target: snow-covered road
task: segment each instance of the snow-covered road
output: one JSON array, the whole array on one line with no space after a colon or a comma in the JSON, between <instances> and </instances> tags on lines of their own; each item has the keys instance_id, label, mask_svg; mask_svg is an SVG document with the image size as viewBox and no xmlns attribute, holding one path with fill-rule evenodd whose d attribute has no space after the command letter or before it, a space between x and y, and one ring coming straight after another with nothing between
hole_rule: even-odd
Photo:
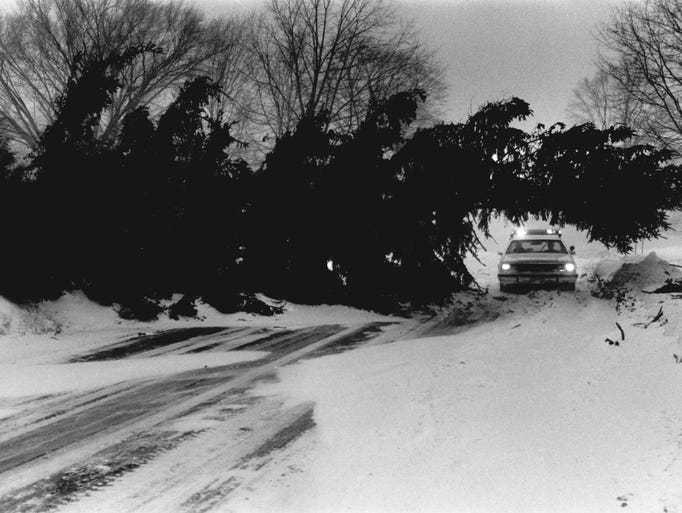
<instances>
[{"instance_id":1,"label":"snow-covered road","mask_svg":"<svg viewBox=\"0 0 682 513\"><path fill-rule=\"evenodd\" d=\"M682 368L673 355L682 352L678 341L680 308L676 303L664 305L665 317L646 328L637 324L654 318L662 296L625 300L616 312L615 302L595 299L584 289L574 295L540 290L529 297L508 295L499 304L501 317L460 333L362 349L330 358L306 361L280 371L280 382L261 386L259 393L296 403L313 402L316 428L285 451L255 484L235 492L222 511L354 512L606 512L610 511L673 512L682 508L682 409L680 403ZM616 321L624 328L625 341L620 334Z\"/></svg>"},{"instance_id":2,"label":"snow-covered road","mask_svg":"<svg viewBox=\"0 0 682 513\"><path fill-rule=\"evenodd\" d=\"M579 265L583 272L576 293L542 290L519 294L499 294L494 285L494 250L486 253L489 266L478 270L479 282L490 287L490 293L462 293L432 321L421 323L354 312L309 309L304 323L285 318L222 323L226 330L197 331L190 341L167 331L157 335L115 342L108 346L66 336L53 346L17 339L3 341L6 352L0 362L0 439L0 512L57 510L61 513L312 512L445 512L492 513L632 511L682 513L682 409L682 302L679 294L645 294L669 278L682 278L682 243L662 250L677 268L658 259L582 253ZM604 288L593 273L625 287L621 290ZM50 379L34 381L38 370Z\"/></svg>"},{"instance_id":3,"label":"snow-covered road","mask_svg":"<svg viewBox=\"0 0 682 513\"><path fill-rule=\"evenodd\" d=\"M402 333L393 323L371 323L350 326L324 325L295 329L240 328L216 329L188 328L128 339L73 358L71 363L34 366L6 365L2 398L11 404L0 427L0 511L44 511L77 499L84 493L108 484L122 475L132 471L138 481L137 469L166 452L191 447L187 440L196 438L209 452L199 461L198 468L206 468L211 455L220 454L229 446L229 459L219 459L220 468L248 465L297 437L312 425L311 405L283 408L280 401L256 401L246 392L257 382L272 379L276 368L322 351L364 342L384 331ZM191 498L202 490L195 478L183 489L189 492L177 505L187 500L200 509L210 503L212 495ZM138 501L123 509L114 505L112 511L133 510L142 507ZM160 487L154 487L152 493L157 499ZM101 504L84 511L101 510Z\"/></svg>"}]
</instances>

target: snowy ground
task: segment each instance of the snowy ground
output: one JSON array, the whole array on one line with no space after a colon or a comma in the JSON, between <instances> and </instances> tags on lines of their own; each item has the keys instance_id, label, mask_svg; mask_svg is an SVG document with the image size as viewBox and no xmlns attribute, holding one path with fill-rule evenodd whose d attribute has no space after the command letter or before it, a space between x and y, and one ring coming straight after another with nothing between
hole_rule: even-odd
<instances>
[{"instance_id":1,"label":"snowy ground","mask_svg":"<svg viewBox=\"0 0 682 513\"><path fill-rule=\"evenodd\" d=\"M582 290L574 296L539 293L534 299L517 301L499 319L457 335L400 342L299 364L280 373L281 383L267 386L269 393L285 395L291 402L314 401L317 430L271 468L268 477L233 500L231 511L336 511L597 512L616 511L625 504L635 511L680 511L682 492L679 485L681 475L682 413L679 407L682 369L672 355L682 352L678 341L680 308L665 327L658 323L645 329L631 324L652 319L657 305L637 304L634 312L617 315L612 304L592 301ZM622 342L615 321L624 327L626 339ZM605 342L606 338L619 341L619 347ZM282 477L293 463L297 470Z\"/></svg>"},{"instance_id":2,"label":"snowy ground","mask_svg":"<svg viewBox=\"0 0 682 513\"><path fill-rule=\"evenodd\" d=\"M188 355L160 355L144 359L81 363L65 363L74 356L133 337L163 330L201 326L247 327L252 326L293 328L335 323L350 325L391 318L341 306L311 306L287 304L284 314L271 317L265 317L248 314L221 314L206 304L199 304L199 319L172 320L165 316L152 323L143 323L121 320L113 309L96 305L79 292L67 294L58 300L46 302L29 309L20 308L0 297L0 419L15 410L7 407L8 400L78 390L85 390L124 381L160 376L207 367L215 367L261 357L262 354L241 351L237 352Z\"/></svg>"},{"instance_id":3,"label":"snowy ground","mask_svg":"<svg viewBox=\"0 0 682 513\"><path fill-rule=\"evenodd\" d=\"M248 391L257 403L252 417L268 440L269 423L286 417L305 425L256 464L236 466L240 485L230 487L224 471L240 458L234 451L249 451L234 443L244 433L216 420L206 421L204 434L170 451L86 497L60 507L61 512L124 511L303 512L606 512L611 511L682 512L682 412L679 395L682 385L682 301L673 294L646 294L669 278L682 278L682 234L673 231L665 240L645 243L645 252L654 251L674 266L652 256L633 255L625 258L586 241L583 235L568 230L563 237L576 246L580 277L577 292L535 291L528 294L500 294L495 281L497 251L502 250L510 229L501 225L480 258L486 266L470 262L481 285L489 288L490 295L461 295L455 305L481 321L469 329L451 321L458 313L444 311L431 336L378 344L280 366L275 377ZM19 392L22 375L35 375L36 366L59 367L71 355L139 332L179 326L167 320L151 325L120 324L108 310L99 310L75 295L40 311L43 318L18 321L15 313L0 346L0 400L11 402ZM309 326L334 323L356 324L387 319L351 309L293 307L287 314L266 320L243 315L223 316L206 311L208 325ZM114 365L129 365L130 380L161 373L176 366L222 365L235 356L226 351L218 358L166 362L154 370L145 359L121 361ZM613 298L593 298L595 272L604 278L616 277L628 291ZM221 479L222 492L200 506L188 499L214 490ZM68 380L48 379L54 388L74 386ZM262 354L241 352L239 359L260 358Z\"/></svg>"}]
</instances>

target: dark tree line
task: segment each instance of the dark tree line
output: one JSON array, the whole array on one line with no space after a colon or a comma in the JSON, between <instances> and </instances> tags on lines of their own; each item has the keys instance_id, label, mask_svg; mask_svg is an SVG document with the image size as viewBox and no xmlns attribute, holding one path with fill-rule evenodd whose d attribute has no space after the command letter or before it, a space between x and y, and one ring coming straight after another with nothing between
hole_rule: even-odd
<instances>
[{"instance_id":1,"label":"dark tree line","mask_svg":"<svg viewBox=\"0 0 682 513\"><path fill-rule=\"evenodd\" d=\"M101 118L122 86L121 73L132 60L159 51L154 45L137 45L107 55L82 53L75 58L64 90L55 103L55 120L42 132L36 150L19 163L5 144L0 147L0 204L6 244L0 263L0 294L21 302L57 297L64 291L79 289L101 304L121 304L121 314L151 319L158 312L157 301L180 292L185 298L175 309L191 313L193 301L200 297L222 311L259 307L252 294L258 292L302 302L340 302L374 308L392 308L400 302L422 303L437 301L473 283L463 259L480 249L476 228L486 231L491 219L501 214L518 223L534 215L554 224L572 224L588 231L592 239L626 252L637 239L657 236L666 226L665 212L682 206L680 169L668 163L673 154L650 146L621 144L633 134L626 128L600 130L592 125L540 127L530 134L513 126L532 114L528 104L517 98L485 105L466 121L410 130L426 94L413 89L372 101L364 118L352 132L334 132L325 108L301 119L295 129L281 136L258 169L231 155L242 144L232 136L233 124L222 113L205 107L222 94L220 87L204 75L185 82L161 115L154 117L143 105L125 115L116 139L98 137Z\"/></svg>"}]
</instances>

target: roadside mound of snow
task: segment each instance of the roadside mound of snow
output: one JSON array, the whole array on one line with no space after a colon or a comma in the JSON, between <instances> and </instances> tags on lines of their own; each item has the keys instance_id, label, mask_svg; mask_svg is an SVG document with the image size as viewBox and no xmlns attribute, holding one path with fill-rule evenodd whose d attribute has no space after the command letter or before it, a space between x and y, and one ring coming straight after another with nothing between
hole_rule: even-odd
<instances>
[{"instance_id":1,"label":"roadside mound of snow","mask_svg":"<svg viewBox=\"0 0 682 513\"><path fill-rule=\"evenodd\" d=\"M262 316L255 314L241 312L230 314L222 314L210 305L199 301L197 305L198 314L205 324L250 324L266 326L289 326L299 327L323 324L353 324L382 321L403 321L403 318L384 315L341 305L303 305L287 302L283 304L277 303L282 309L282 313L269 316ZM261 296L260 299L265 301L273 301Z\"/></svg>"},{"instance_id":2,"label":"roadside mound of snow","mask_svg":"<svg viewBox=\"0 0 682 513\"><path fill-rule=\"evenodd\" d=\"M655 252L651 252L643 259L638 262L625 262L621 266L613 275L610 281L610 285L614 287L620 287L644 289L663 284L668 280L677 280L682 279L682 270L678 267L674 266L657 256Z\"/></svg>"},{"instance_id":3,"label":"roadside mound of snow","mask_svg":"<svg viewBox=\"0 0 682 513\"><path fill-rule=\"evenodd\" d=\"M581 261L580 259L576 259L578 267L581 271L586 272L591 276L596 276L607 281L611 280L617 271L621 268L624 263L638 262L640 258L630 261L622 257L618 257L614 255L610 255L607 257L591 260Z\"/></svg>"},{"instance_id":4,"label":"roadside mound of snow","mask_svg":"<svg viewBox=\"0 0 682 513\"><path fill-rule=\"evenodd\" d=\"M37 307L41 312L59 321L63 326L65 330L74 331L86 331L96 329L109 328L120 325L122 323L120 318L112 307L100 305L89 299L82 291L65 292L58 300L40 302Z\"/></svg>"},{"instance_id":5,"label":"roadside mound of snow","mask_svg":"<svg viewBox=\"0 0 682 513\"><path fill-rule=\"evenodd\" d=\"M202 301L197 301L197 317L173 320L164 312L157 321L146 322L120 319L113 307L99 305L91 300L81 291L68 292L57 300L45 301L29 306L19 306L0 296L0 336L45 335L62 335L69 333L99 331L110 329L163 329L207 324L228 326L241 324L271 326L288 325L295 326L308 326L327 323L352 324L367 322L405 320L399 318L339 305L300 305L292 303L275 301L259 295L259 300L282 308L282 312L271 316L265 316L252 313L240 312L224 314Z\"/></svg>"},{"instance_id":6,"label":"roadside mound of snow","mask_svg":"<svg viewBox=\"0 0 682 513\"><path fill-rule=\"evenodd\" d=\"M57 319L37 306L25 307L18 306L2 297L0 297L0 336L16 336L30 334L39 334L60 333L62 329L62 323Z\"/></svg>"}]
</instances>

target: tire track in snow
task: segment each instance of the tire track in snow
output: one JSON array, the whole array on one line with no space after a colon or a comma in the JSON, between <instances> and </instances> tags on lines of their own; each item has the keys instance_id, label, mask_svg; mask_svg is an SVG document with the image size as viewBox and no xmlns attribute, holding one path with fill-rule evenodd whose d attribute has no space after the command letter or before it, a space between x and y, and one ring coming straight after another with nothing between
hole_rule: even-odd
<instances>
[{"instance_id":1,"label":"tire track in snow","mask_svg":"<svg viewBox=\"0 0 682 513\"><path fill-rule=\"evenodd\" d=\"M0 440L0 510L7 511L31 504L29 511L41 511L40 500L32 492L49 482L54 483L64 479L65 471L78 469L119 444L122 454L135 445L131 441L145 433L163 432L163 425L203 405L209 404L236 391L242 393L260 379L268 379L277 367L294 361L326 345L336 343L347 337L352 337L364 329L364 325L344 329L339 326L318 326L273 338L269 335L247 341L248 350L258 348L258 341L273 352L270 356L259 361L218 368L192 371L143 383L131 389L119 390L111 396L103 392L100 399L96 396L75 405L75 410L66 413L62 407L55 417L39 421L33 426L8 439ZM273 440L287 440L288 427L280 421L273 423L276 428ZM255 459L269 447L276 448L278 443L265 440L260 447L252 448L251 459ZM231 346L239 347L232 339ZM301 431L297 428L290 433ZM303 426L311 425L304 421Z\"/></svg>"}]
</instances>

